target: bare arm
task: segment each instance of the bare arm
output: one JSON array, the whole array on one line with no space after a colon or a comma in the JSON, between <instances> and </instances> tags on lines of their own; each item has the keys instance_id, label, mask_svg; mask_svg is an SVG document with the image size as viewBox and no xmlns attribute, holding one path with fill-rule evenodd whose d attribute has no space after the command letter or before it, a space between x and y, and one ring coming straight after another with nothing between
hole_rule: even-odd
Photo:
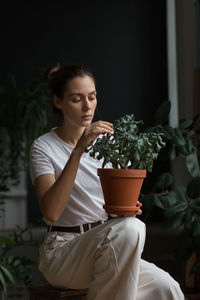
<instances>
[{"instance_id":1,"label":"bare arm","mask_svg":"<svg viewBox=\"0 0 200 300\"><path fill-rule=\"evenodd\" d=\"M73 188L74 182L79 165L80 159L85 149L93 139L94 141L99 134L111 132L112 128L112 124L107 122L99 121L92 124L86 128L83 134L79 140L64 168L61 174L57 180L55 180L55 176L51 174L47 174L39 176L35 181L35 186L39 203L40 208L43 215L47 220L54 222L57 220L62 213L68 201Z\"/></svg>"}]
</instances>

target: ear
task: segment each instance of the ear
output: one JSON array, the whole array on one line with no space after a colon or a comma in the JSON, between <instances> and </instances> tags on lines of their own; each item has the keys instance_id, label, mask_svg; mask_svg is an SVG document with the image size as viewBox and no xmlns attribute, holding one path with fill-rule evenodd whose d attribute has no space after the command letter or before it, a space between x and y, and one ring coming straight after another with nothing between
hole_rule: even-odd
<instances>
[{"instance_id":1,"label":"ear","mask_svg":"<svg viewBox=\"0 0 200 300\"><path fill-rule=\"evenodd\" d=\"M60 109L62 108L62 100L55 95L53 96L53 100L55 107L56 107Z\"/></svg>"}]
</instances>

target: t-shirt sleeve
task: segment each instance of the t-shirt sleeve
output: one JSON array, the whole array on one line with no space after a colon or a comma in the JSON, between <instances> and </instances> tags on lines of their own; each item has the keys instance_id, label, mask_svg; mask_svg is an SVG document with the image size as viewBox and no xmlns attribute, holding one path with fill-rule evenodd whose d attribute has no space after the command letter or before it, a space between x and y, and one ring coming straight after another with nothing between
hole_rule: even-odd
<instances>
[{"instance_id":1,"label":"t-shirt sleeve","mask_svg":"<svg viewBox=\"0 0 200 300\"><path fill-rule=\"evenodd\" d=\"M35 180L35 179L41 175L48 174L55 174L55 169L53 165L49 156L48 155L48 151L42 143L36 140L32 145L30 151L30 163L29 161L30 169L30 174L33 185Z\"/></svg>"}]
</instances>

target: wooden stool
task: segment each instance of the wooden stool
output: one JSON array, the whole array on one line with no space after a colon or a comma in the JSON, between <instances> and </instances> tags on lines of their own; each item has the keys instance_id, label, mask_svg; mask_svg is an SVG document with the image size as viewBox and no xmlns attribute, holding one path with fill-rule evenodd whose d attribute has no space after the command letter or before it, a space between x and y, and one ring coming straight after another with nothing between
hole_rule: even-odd
<instances>
[{"instance_id":1,"label":"wooden stool","mask_svg":"<svg viewBox=\"0 0 200 300\"><path fill-rule=\"evenodd\" d=\"M87 297L88 289L76 289L60 290L53 287L49 285L40 285L38 286L28 286L29 296L30 294L30 300L77 300L87 300Z\"/></svg>"}]
</instances>

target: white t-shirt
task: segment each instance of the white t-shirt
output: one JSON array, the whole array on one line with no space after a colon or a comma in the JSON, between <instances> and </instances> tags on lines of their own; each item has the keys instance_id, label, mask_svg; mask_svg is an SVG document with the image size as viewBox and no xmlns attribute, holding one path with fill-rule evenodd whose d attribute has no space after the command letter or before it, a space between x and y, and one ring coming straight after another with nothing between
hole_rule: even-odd
<instances>
[{"instance_id":1,"label":"white t-shirt","mask_svg":"<svg viewBox=\"0 0 200 300\"><path fill-rule=\"evenodd\" d=\"M63 212L57 221L53 223L45 220L48 225L52 224L55 226L74 226L86 223L94 222L100 220L107 220L107 215L103 208L104 200L99 178L97 174L97 168L101 168L102 162L90 157L88 153L83 153L82 157L81 157L72 192L69 200ZM67 161L74 147L64 142L55 132L53 128L51 131L41 136L34 141L31 148L30 157L30 173L33 184L35 179L40 175L49 174L54 174L56 179L58 178L66 164Z\"/></svg>"}]
</instances>

